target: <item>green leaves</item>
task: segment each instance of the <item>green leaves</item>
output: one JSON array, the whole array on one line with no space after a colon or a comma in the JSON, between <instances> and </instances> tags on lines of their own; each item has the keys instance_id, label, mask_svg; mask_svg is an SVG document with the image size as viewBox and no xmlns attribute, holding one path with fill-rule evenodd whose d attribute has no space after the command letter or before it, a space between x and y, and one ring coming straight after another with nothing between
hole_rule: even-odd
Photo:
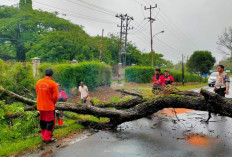
<instances>
[{"instance_id":1,"label":"green leaves","mask_svg":"<svg viewBox=\"0 0 232 157\"><path fill-rule=\"evenodd\" d=\"M0 7L0 36L1 40L8 41L14 45L15 46L17 55L16 54L17 60L24 61L25 61L25 55L27 51L31 49L31 46L35 43L37 43L40 38L41 37L52 31L68 31L70 30L81 31L83 32L82 28L77 25L75 25L66 20L57 17L54 14L46 12L38 11L30 9L26 9L29 6L25 5L26 8L22 4L23 9L14 8L10 7ZM19 2L22 3L24 2Z\"/></svg>"},{"instance_id":2,"label":"green leaves","mask_svg":"<svg viewBox=\"0 0 232 157\"><path fill-rule=\"evenodd\" d=\"M73 65L69 64L42 64L39 68L40 74L41 74L40 78L44 76L44 72L46 68L51 68L54 70L54 74L53 79L57 82L59 82L66 91L73 87L79 86L80 82L84 82L88 87L89 89L93 89L100 86L105 85L110 85L111 83L112 71L111 66L102 63L96 62L84 62Z\"/></svg>"},{"instance_id":3,"label":"green leaves","mask_svg":"<svg viewBox=\"0 0 232 157\"><path fill-rule=\"evenodd\" d=\"M216 59L212 56L211 52L207 51L195 51L191 56L187 63L187 68L189 72L194 73L200 72L200 74L202 74L209 73L209 72L213 67L213 66L216 61Z\"/></svg>"},{"instance_id":4,"label":"green leaves","mask_svg":"<svg viewBox=\"0 0 232 157\"><path fill-rule=\"evenodd\" d=\"M154 71L155 69L151 67L141 66L135 66L131 67L127 67L125 70L125 78L126 82L144 83L151 83L154 75ZM200 76L195 74L185 73L185 82L200 82ZM169 69L169 73L174 77L176 83L177 82L181 82L182 80L182 73L178 71L170 71ZM162 71L164 70L163 68Z\"/></svg>"},{"instance_id":5,"label":"green leaves","mask_svg":"<svg viewBox=\"0 0 232 157\"><path fill-rule=\"evenodd\" d=\"M22 95L27 96L31 94L30 92L34 90L34 83L35 83L32 70L32 66L30 64L24 63L10 63L4 62L0 60L0 84L5 88L18 94Z\"/></svg>"}]
</instances>

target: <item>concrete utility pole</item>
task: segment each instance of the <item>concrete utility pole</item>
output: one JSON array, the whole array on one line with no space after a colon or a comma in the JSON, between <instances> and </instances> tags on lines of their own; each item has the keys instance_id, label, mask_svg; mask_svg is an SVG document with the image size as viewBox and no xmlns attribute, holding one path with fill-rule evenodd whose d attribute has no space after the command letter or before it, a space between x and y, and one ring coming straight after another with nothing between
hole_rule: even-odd
<instances>
[{"instance_id":1,"label":"concrete utility pole","mask_svg":"<svg viewBox=\"0 0 232 157\"><path fill-rule=\"evenodd\" d=\"M117 72L118 78L118 82L119 84L121 80L122 70L121 56L122 48L122 39L123 25L124 19L125 21L124 15L120 14L117 14L116 17L119 18L121 22L120 26L118 24L117 27L120 27L120 41L118 56L118 68Z\"/></svg>"},{"instance_id":2,"label":"concrete utility pole","mask_svg":"<svg viewBox=\"0 0 232 157\"><path fill-rule=\"evenodd\" d=\"M182 85L184 86L185 82L184 78L185 80L184 75L184 57L182 53Z\"/></svg>"},{"instance_id":3,"label":"concrete utility pole","mask_svg":"<svg viewBox=\"0 0 232 157\"><path fill-rule=\"evenodd\" d=\"M133 20L134 20L133 17L131 17L126 14L125 16L126 20L125 36L124 53L124 62L123 60L124 64L122 65L126 66L126 62L127 50L127 41L128 37L127 39L128 35L128 31L132 29L133 29L133 27L129 27L129 25L132 19Z\"/></svg>"},{"instance_id":4,"label":"concrete utility pole","mask_svg":"<svg viewBox=\"0 0 232 157\"><path fill-rule=\"evenodd\" d=\"M117 14L116 17L119 18L120 18L121 22L120 26L119 25L116 27L120 27L120 42L119 49L118 58L118 62L120 65L121 61L121 57L122 45L122 37L123 27L123 23L125 19L124 15L120 14Z\"/></svg>"},{"instance_id":5,"label":"concrete utility pole","mask_svg":"<svg viewBox=\"0 0 232 157\"><path fill-rule=\"evenodd\" d=\"M156 19L152 18L152 9L157 8L157 3L155 6L151 6L151 4L149 8L145 7L144 6L144 10L150 10L150 17L146 18L149 19L150 23L150 28L151 42L151 56L152 68L154 66L153 55L154 57L153 45L153 41L152 28L152 24L155 20Z\"/></svg>"},{"instance_id":6,"label":"concrete utility pole","mask_svg":"<svg viewBox=\"0 0 232 157\"><path fill-rule=\"evenodd\" d=\"M121 19L121 25L117 27L120 27L120 40L119 57L119 63L123 63L124 67L126 64L126 60L127 50L127 46L128 32L129 30L133 29L133 27L129 27L130 22L133 20L134 20L133 17L126 15L128 14L122 15L123 14L118 14L115 16ZM124 26L124 21L126 22Z\"/></svg>"},{"instance_id":7,"label":"concrete utility pole","mask_svg":"<svg viewBox=\"0 0 232 157\"><path fill-rule=\"evenodd\" d=\"M126 61L127 49L126 51L127 47L127 39L128 31L131 29L133 29L133 27L129 27L130 22L133 20L133 17L131 17L126 14L125 15L121 14L118 14L115 16L121 20L121 24L120 26L118 25L117 27L120 27L120 41L118 57L118 77L119 83L123 73L123 67L122 67L123 65L126 66ZM124 26L124 21L126 21L125 25Z\"/></svg>"},{"instance_id":8,"label":"concrete utility pole","mask_svg":"<svg viewBox=\"0 0 232 157\"><path fill-rule=\"evenodd\" d=\"M100 52L99 61L102 62L102 53L103 45L104 33L104 29L102 29L102 34L101 41Z\"/></svg>"},{"instance_id":9,"label":"concrete utility pole","mask_svg":"<svg viewBox=\"0 0 232 157\"><path fill-rule=\"evenodd\" d=\"M126 14L124 15L126 23L127 24L123 25L123 27L124 29L122 33L122 38L124 41L124 45L122 47L122 53L121 51L122 58L122 62L125 67L126 65L126 58L128 53L127 52L127 47L128 35L128 31L132 29L133 29L133 27L129 27L130 22L135 19L132 18L134 17L129 16Z\"/></svg>"}]
</instances>

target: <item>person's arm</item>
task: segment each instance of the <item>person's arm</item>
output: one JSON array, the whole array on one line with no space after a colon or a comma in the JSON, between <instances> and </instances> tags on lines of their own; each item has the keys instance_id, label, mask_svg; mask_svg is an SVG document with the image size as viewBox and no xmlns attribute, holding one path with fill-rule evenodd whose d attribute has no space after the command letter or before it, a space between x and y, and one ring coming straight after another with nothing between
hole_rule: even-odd
<instances>
[{"instance_id":1,"label":"person's arm","mask_svg":"<svg viewBox=\"0 0 232 157\"><path fill-rule=\"evenodd\" d=\"M173 82L174 82L174 78L171 74L170 76L170 80Z\"/></svg>"},{"instance_id":2,"label":"person's arm","mask_svg":"<svg viewBox=\"0 0 232 157\"><path fill-rule=\"evenodd\" d=\"M53 91L52 89L53 94L52 92L53 100L54 104L56 104L58 100L59 95L58 91L58 87L56 83L54 83L53 86Z\"/></svg>"},{"instance_id":3,"label":"person's arm","mask_svg":"<svg viewBox=\"0 0 232 157\"><path fill-rule=\"evenodd\" d=\"M160 82L163 87L165 86L165 79L164 75L161 75L160 78Z\"/></svg>"},{"instance_id":4,"label":"person's arm","mask_svg":"<svg viewBox=\"0 0 232 157\"><path fill-rule=\"evenodd\" d=\"M78 96L82 93L81 92L80 87L78 87L77 97Z\"/></svg>"},{"instance_id":5,"label":"person's arm","mask_svg":"<svg viewBox=\"0 0 232 157\"><path fill-rule=\"evenodd\" d=\"M66 102L67 100L67 95L65 91L63 91L63 97Z\"/></svg>"},{"instance_id":6,"label":"person's arm","mask_svg":"<svg viewBox=\"0 0 232 157\"><path fill-rule=\"evenodd\" d=\"M216 75L216 81L214 87L214 92L216 92L217 83L218 77L218 72Z\"/></svg>"},{"instance_id":7,"label":"person's arm","mask_svg":"<svg viewBox=\"0 0 232 157\"><path fill-rule=\"evenodd\" d=\"M152 80L153 84L155 83L156 77L155 75Z\"/></svg>"},{"instance_id":8,"label":"person's arm","mask_svg":"<svg viewBox=\"0 0 232 157\"><path fill-rule=\"evenodd\" d=\"M226 85L226 89L225 93L228 95L229 94L230 80L228 75L226 73L225 78Z\"/></svg>"},{"instance_id":9,"label":"person's arm","mask_svg":"<svg viewBox=\"0 0 232 157\"><path fill-rule=\"evenodd\" d=\"M89 94L88 87L86 87L87 96L89 96Z\"/></svg>"}]
</instances>

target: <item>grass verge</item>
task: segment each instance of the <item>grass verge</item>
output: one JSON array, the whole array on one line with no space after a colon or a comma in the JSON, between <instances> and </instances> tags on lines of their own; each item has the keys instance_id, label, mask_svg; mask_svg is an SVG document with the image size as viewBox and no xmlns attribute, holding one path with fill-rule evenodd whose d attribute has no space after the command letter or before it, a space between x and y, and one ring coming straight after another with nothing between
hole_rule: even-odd
<instances>
[{"instance_id":1,"label":"grass verge","mask_svg":"<svg viewBox=\"0 0 232 157\"><path fill-rule=\"evenodd\" d=\"M182 86L178 86L177 88L182 91L186 91L189 90L203 87L208 85L208 83L201 83L203 84L190 85Z\"/></svg>"}]
</instances>

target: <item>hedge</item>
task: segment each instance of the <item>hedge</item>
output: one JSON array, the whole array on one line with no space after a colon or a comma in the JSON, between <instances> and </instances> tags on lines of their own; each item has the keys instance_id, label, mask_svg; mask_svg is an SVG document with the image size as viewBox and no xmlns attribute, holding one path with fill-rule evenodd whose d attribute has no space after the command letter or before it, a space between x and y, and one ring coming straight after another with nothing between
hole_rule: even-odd
<instances>
[{"instance_id":1,"label":"hedge","mask_svg":"<svg viewBox=\"0 0 232 157\"><path fill-rule=\"evenodd\" d=\"M127 82L144 83L148 83L152 82L152 79L154 75L154 72L155 68L142 66L134 66L132 67L127 67L125 70L125 81ZM193 74L192 74L185 72L185 82L200 82L201 79L199 75ZM182 82L182 73L177 71L170 71L169 69L169 73L174 76L175 82ZM163 72L163 69L162 70Z\"/></svg>"},{"instance_id":2,"label":"hedge","mask_svg":"<svg viewBox=\"0 0 232 157\"><path fill-rule=\"evenodd\" d=\"M69 64L51 64L47 63L41 64L39 68L40 78L42 78L44 74L44 72L47 68L51 68L54 70L54 74L53 79L61 84L63 88L68 89L69 89L76 86L77 87L79 86L80 82L84 82L86 86L88 86L89 89L93 89L97 87L105 85L109 85L111 84L112 70L111 66L102 63L96 62L84 62L73 65Z\"/></svg>"}]
</instances>

